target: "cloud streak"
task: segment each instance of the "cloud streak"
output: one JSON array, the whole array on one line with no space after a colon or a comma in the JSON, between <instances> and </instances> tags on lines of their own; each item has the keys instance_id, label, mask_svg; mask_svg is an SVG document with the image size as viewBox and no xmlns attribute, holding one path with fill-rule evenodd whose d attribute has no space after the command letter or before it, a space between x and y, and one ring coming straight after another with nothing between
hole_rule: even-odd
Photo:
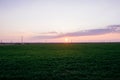
<instances>
[{"instance_id":1,"label":"cloud streak","mask_svg":"<svg viewBox=\"0 0 120 80\"><path fill-rule=\"evenodd\" d=\"M120 32L120 25L114 25L110 26L106 27L108 28L100 29L95 29L82 31L79 31L71 33L67 33L60 36L73 36L71 37L76 36L86 36L95 35L99 35L111 33Z\"/></svg>"},{"instance_id":2,"label":"cloud streak","mask_svg":"<svg viewBox=\"0 0 120 80\"><path fill-rule=\"evenodd\" d=\"M44 35L44 34L39 36L35 36L34 38L47 39L52 39L56 38L67 37L65 36L70 37L86 36L99 35L101 35L111 33L120 33L120 25L111 25L107 27L102 29L94 29L82 31L78 31L64 34L59 34L56 32L48 32L48 34L50 33L51 34L56 34L56 35Z\"/></svg>"},{"instance_id":3,"label":"cloud streak","mask_svg":"<svg viewBox=\"0 0 120 80\"><path fill-rule=\"evenodd\" d=\"M59 34L57 32L53 31L51 32L39 33L42 34Z\"/></svg>"}]
</instances>

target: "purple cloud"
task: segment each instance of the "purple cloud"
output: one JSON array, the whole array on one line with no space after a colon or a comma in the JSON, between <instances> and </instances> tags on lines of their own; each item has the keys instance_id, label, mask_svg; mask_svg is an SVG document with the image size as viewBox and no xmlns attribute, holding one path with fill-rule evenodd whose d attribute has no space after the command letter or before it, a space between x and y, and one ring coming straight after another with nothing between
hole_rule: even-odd
<instances>
[{"instance_id":1,"label":"purple cloud","mask_svg":"<svg viewBox=\"0 0 120 80\"><path fill-rule=\"evenodd\" d=\"M96 35L106 34L116 32L120 32L120 25L114 25L110 26L106 27L108 28L100 29L95 29L83 31L78 31L76 32L63 34L62 36L83 36Z\"/></svg>"},{"instance_id":2,"label":"purple cloud","mask_svg":"<svg viewBox=\"0 0 120 80\"><path fill-rule=\"evenodd\" d=\"M53 31L51 32L39 33L42 34L59 34L57 32Z\"/></svg>"},{"instance_id":3,"label":"purple cloud","mask_svg":"<svg viewBox=\"0 0 120 80\"><path fill-rule=\"evenodd\" d=\"M51 33L55 33L58 35L47 35L37 36L33 38L47 39L59 38L67 36L71 37L82 36L86 36L99 35L111 33L120 33L120 25L111 25L106 28L102 29L94 29L82 31L73 32L64 34L58 34L57 32L53 32ZM49 32L48 31L48 33L49 33Z\"/></svg>"}]
</instances>

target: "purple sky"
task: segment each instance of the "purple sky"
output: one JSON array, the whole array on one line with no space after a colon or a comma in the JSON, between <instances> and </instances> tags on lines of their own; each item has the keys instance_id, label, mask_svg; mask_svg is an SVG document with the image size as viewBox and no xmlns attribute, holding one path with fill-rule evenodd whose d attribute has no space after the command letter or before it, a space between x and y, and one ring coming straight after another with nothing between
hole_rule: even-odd
<instances>
[{"instance_id":1,"label":"purple sky","mask_svg":"<svg viewBox=\"0 0 120 80\"><path fill-rule=\"evenodd\" d=\"M120 0L0 0L0 40L7 42L13 41L14 42L19 42L22 35L23 37L24 35L24 41L34 42L36 41L40 42L46 40L51 42L52 41L57 42L55 41L64 42L65 37L73 38L71 39L77 38L78 39L74 41L81 41L81 38L88 37L88 41L91 41L90 37L94 39L91 40L94 41L100 41L99 39L94 38L92 37L98 36L97 38L102 35L111 35L106 37L105 41L110 40L113 41L120 41L119 35L120 35L119 29L120 21L120 4L119 6ZM107 26L112 26L111 28ZM115 35L112 37L110 36ZM102 40L101 41L104 41L104 39Z\"/></svg>"}]
</instances>

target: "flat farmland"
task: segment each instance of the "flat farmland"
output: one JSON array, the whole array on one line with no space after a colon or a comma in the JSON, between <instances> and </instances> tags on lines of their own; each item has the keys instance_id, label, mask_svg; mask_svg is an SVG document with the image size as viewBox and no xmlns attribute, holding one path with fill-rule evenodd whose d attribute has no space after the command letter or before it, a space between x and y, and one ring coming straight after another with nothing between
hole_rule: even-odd
<instances>
[{"instance_id":1,"label":"flat farmland","mask_svg":"<svg viewBox=\"0 0 120 80\"><path fill-rule=\"evenodd\" d=\"M8 80L12 79L13 80L120 80L120 43L66 43L56 44L58 43L50 44L46 44L40 43L42 44L22 44L24 45L16 44L0 45L0 80L6 79Z\"/></svg>"}]
</instances>

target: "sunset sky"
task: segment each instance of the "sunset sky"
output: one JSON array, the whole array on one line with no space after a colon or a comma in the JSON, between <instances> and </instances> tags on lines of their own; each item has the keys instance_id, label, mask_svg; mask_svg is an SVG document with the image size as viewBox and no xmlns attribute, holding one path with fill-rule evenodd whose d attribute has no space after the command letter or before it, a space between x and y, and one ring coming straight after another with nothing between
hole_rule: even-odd
<instances>
[{"instance_id":1,"label":"sunset sky","mask_svg":"<svg viewBox=\"0 0 120 80\"><path fill-rule=\"evenodd\" d=\"M0 40L3 42L20 42L21 40L22 35L23 37L23 41L26 42L76 42L108 42L106 41L120 42L120 0L0 0Z\"/></svg>"}]
</instances>

